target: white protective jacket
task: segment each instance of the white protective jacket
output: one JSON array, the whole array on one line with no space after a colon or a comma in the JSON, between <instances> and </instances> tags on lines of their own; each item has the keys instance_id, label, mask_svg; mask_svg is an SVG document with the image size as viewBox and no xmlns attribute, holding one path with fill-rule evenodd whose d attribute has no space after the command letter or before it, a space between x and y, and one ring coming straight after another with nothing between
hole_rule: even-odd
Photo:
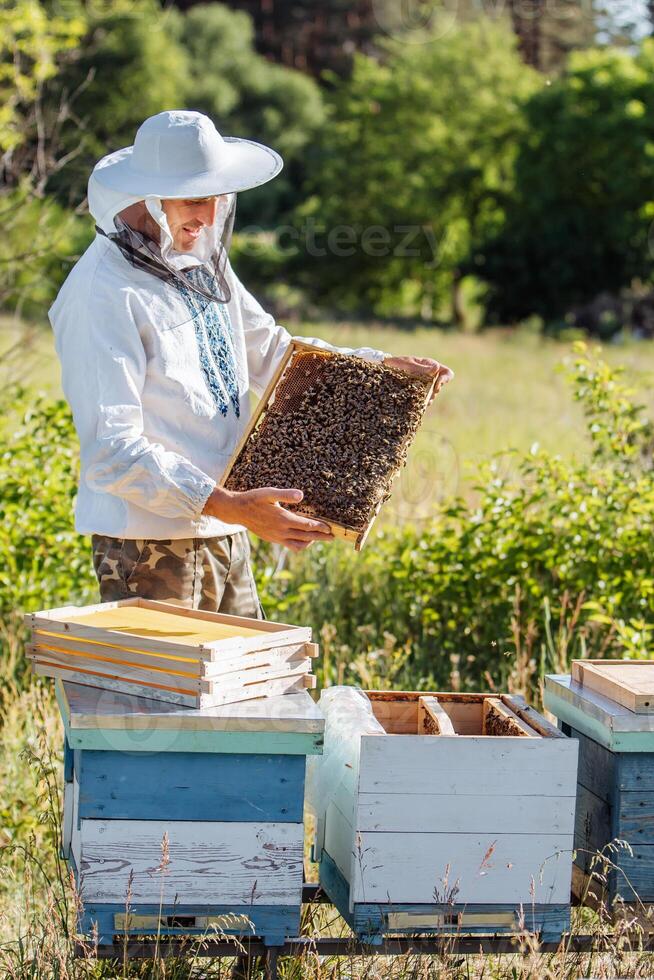
<instances>
[{"instance_id":1,"label":"white protective jacket","mask_svg":"<svg viewBox=\"0 0 654 980\"><path fill-rule=\"evenodd\" d=\"M243 529L200 513L220 478L247 423L250 412L249 390L261 395L292 337L245 289L229 264L226 275L232 294L227 306L196 304L173 286L144 271L137 270L114 244L99 234L71 271L50 311L65 394L71 406L81 450L80 482L76 505L76 527L79 532L152 540L218 536ZM97 224L107 232L115 231L114 215L139 199L126 197L92 182L89 187L89 204ZM315 338L303 338L320 346L381 361L383 352L369 348L336 348ZM145 200L166 235L171 236L158 199Z\"/></svg>"}]
</instances>

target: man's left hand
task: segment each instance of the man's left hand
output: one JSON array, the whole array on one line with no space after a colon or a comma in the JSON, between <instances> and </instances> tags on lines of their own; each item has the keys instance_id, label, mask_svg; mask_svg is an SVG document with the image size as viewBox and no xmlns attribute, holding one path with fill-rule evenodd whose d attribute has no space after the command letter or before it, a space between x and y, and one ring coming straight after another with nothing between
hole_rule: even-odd
<instances>
[{"instance_id":1,"label":"man's left hand","mask_svg":"<svg viewBox=\"0 0 654 980\"><path fill-rule=\"evenodd\" d=\"M454 377L454 371L434 359L409 356L395 356L384 358L383 364L418 376L427 376L435 378L436 382L432 391L431 399Z\"/></svg>"}]
</instances>

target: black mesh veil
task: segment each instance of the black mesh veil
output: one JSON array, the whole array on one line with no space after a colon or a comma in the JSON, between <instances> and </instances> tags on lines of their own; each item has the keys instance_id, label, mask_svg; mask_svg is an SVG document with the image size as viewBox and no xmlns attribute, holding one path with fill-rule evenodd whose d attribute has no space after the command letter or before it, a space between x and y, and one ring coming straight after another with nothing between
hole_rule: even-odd
<instances>
[{"instance_id":1,"label":"black mesh veil","mask_svg":"<svg viewBox=\"0 0 654 980\"><path fill-rule=\"evenodd\" d=\"M228 304L231 296L225 273L233 228L236 203L236 193L218 196L214 224L203 227L191 251L184 253L175 251L160 200L155 198L146 199L140 207L131 206L114 217L115 232L107 232L96 225L96 231L108 238L137 269L147 272L175 287L183 287L211 301Z\"/></svg>"}]
</instances>

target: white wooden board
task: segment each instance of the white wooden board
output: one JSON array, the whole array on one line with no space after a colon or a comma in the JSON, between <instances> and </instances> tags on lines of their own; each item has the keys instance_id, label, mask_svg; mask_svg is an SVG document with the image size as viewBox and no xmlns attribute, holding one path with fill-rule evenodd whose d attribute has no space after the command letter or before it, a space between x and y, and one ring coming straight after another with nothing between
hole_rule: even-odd
<instances>
[{"instance_id":1,"label":"white wooden board","mask_svg":"<svg viewBox=\"0 0 654 980\"><path fill-rule=\"evenodd\" d=\"M75 772L72 781L66 781L64 785L63 808L63 815L61 827L62 843L62 851L65 858L69 856L72 842L74 822L77 816L79 809L79 783Z\"/></svg>"},{"instance_id":2,"label":"white wooden board","mask_svg":"<svg viewBox=\"0 0 654 980\"><path fill-rule=\"evenodd\" d=\"M350 823L336 805L331 801L328 806L326 811L323 846L334 862L347 882L351 882L353 874L352 863L354 859L356 836Z\"/></svg>"},{"instance_id":3,"label":"white wooden board","mask_svg":"<svg viewBox=\"0 0 654 980\"><path fill-rule=\"evenodd\" d=\"M359 792L368 793L422 794L431 790L443 794L469 795L472 789L479 795L529 795L574 796L576 791L577 760L578 746L575 740L561 739L464 736L446 737L400 735L394 736L363 735L361 741Z\"/></svg>"},{"instance_id":4,"label":"white wooden board","mask_svg":"<svg viewBox=\"0 0 654 980\"><path fill-rule=\"evenodd\" d=\"M413 833L434 832L488 833L573 834L576 795L561 797L541 795L523 796L478 795L474 793L475 786L469 786L470 795L450 795L430 793L404 795L395 793L378 794L366 793L359 795L355 825L357 830Z\"/></svg>"},{"instance_id":5,"label":"white wooden board","mask_svg":"<svg viewBox=\"0 0 654 980\"><path fill-rule=\"evenodd\" d=\"M570 899L573 835L513 834L442 834L374 833L364 832L356 836L352 869L351 901L356 902L431 903L441 901L461 903L567 903Z\"/></svg>"},{"instance_id":6,"label":"white wooden board","mask_svg":"<svg viewBox=\"0 0 654 980\"><path fill-rule=\"evenodd\" d=\"M252 905L300 905L303 870L303 824L266 823L171 821L82 820L73 848L80 855L81 889L83 902L125 903L129 878L133 871L132 902L173 904ZM165 833L169 837L169 862L162 871L162 843Z\"/></svg>"}]
</instances>

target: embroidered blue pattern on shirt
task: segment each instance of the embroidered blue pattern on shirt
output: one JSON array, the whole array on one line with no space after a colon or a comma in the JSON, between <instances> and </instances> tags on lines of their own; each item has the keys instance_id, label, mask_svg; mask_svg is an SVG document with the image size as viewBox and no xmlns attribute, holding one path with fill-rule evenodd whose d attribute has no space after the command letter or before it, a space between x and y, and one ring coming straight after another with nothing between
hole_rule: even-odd
<instances>
[{"instance_id":1,"label":"embroidered blue pattern on shirt","mask_svg":"<svg viewBox=\"0 0 654 980\"><path fill-rule=\"evenodd\" d=\"M230 402L237 418L240 414L239 394L231 319L226 304L210 300L181 284L177 286L192 316L198 345L200 361L205 380L218 409L223 416L227 415ZM190 280L206 286L207 272L200 266L185 270L185 274Z\"/></svg>"}]
</instances>

